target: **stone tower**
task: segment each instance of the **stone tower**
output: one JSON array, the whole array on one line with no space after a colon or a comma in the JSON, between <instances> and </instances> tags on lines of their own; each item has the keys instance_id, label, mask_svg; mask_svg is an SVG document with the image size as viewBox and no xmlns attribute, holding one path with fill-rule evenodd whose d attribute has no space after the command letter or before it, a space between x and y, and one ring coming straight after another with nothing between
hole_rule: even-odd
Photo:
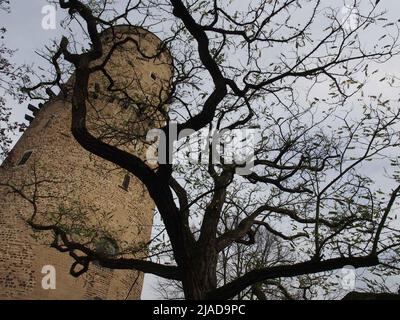
<instances>
[{"instance_id":1,"label":"stone tower","mask_svg":"<svg viewBox=\"0 0 400 320\"><path fill-rule=\"evenodd\" d=\"M84 275L77 278L70 275L70 268L74 261L67 253L61 253L49 245L53 239L52 234L34 231L27 223L27 219L33 219L43 225L56 223L69 233L73 240L87 243L91 248L109 255L124 252L130 257L142 258L146 256L146 244L150 239L154 205L144 187L136 178L107 162L87 152L75 141L70 132L71 104L68 88L74 81L73 75L67 84L65 94L59 94L37 109L31 105L29 109L34 113L29 126L0 168L0 299L140 299L143 275L135 271L110 270L92 263ZM127 26L117 26L104 31L101 35L104 46L104 56L92 65L104 64L105 72L97 71L91 75L89 88L88 115L88 128L96 136L109 143L134 153L144 159L145 147L141 135L165 121L164 104L169 91L172 68L172 61L168 52L160 47L161 41L153 34L139 27ZM52 266L56 272L56 288L43 288L42 281L47 271L46 266Z\"/></svg>"}]
</instances>

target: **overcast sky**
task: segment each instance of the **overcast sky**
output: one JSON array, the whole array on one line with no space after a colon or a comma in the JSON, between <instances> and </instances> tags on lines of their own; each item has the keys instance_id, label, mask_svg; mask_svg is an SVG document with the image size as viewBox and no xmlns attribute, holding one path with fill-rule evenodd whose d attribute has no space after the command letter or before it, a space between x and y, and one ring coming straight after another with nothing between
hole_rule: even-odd
<instances>
[{"instance_id":1,"label":"overcast sky","mask_svg":"<svg viewBox=\"0 0 400 320\"><path fill-rule=\"evenodd\" d=\"M63 29L57 24L56 30L43 30L42 25L43 14L42 9L48 2L44 0L11 0L11 14L0 13L0 17L1 25L6 27L8 30L5 37L5 41L8 47L14 49L18 50L13 59L18 64L24 63L37 66L43 65L44 60L34 53L41 49L52 40L59 38L63 33ZM382 0L380 4L382 9L387 9L389 18L397 20L400 18L400 0ZM13 118L22 122L26 111L27 103L20 105L16 102L8 99L8 105L13 108ZM143 298L152 298L157 297L152 288L154 284L154 277L146 277L145 287L143 293ZM391 63L381 67L381 72L388 72L400 74L400 64L398 59ZM62 19L63 13L57 12L57 18L58 22ZM375 90L384 90L383 88L375 87ZM335 3L343 1L335 0Z\"/></svg>"}]
</instances>

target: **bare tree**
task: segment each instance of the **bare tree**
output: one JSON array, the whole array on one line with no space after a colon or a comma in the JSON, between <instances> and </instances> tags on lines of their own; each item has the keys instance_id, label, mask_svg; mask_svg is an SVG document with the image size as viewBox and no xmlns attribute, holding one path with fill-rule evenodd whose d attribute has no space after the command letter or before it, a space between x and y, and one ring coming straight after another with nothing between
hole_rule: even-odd
<instances>
[{"instance_id":1,"label":"bare tree","mask_svg":"<svg viewBox=\"0 0 400 320\"><path fill-rule=\"evenodd\" d=\"M91 44L90 49L73 51L67 36L62 39L50 59L55 68L54 79L39 84L29 90L30 97L35 98L35 90L48 86L56 86L65 91L59 64L65 62L73 66L74 80L72 91L72 134L80 145L88 151L135 175L145 186L157 208L168 240L153 239L153 243L163 242L162 250L173 252L173 264L164 264L161 258L145 260L125 258L122 253L113 257L105 257L92 248L73 240L71 235L58 224L40 225L31 220L34 229L53 231L55 238L53 247L72 255L83 272L71 272L80 276L94 260L104 267L116 269L134 269L181 282L185 299L230 299L251 292L261 297L260 286L281 285L283 279L329 272L350 264L356 268L373 268L385 264L387 273L398 265L399 240L400 234L392 216L400 190L397 173L392 171L388 179L395 185L392 191L383 190L365 170L366 166L386 161L396 166L397 158L393 154L400 143L397 129L400 109L382 95L366 97L363 89L378 64L383 64L398 54L398 24L387 20L374 2L365 3L355 0L351 4L352 23L341 17L341 9L318 0L301 1L291 0L238 3L232 6L222 1L142 0L128 1L122 13L108 8L107 1L93 10L89 5L77 0L59 0L59 6L81 24ZM177 131L224 130L259 128L261 139L254 146L254 165L249 169L241 162L229 161L223 157L216 163L210 156L204 164L172 165L172 159L153 168L106 137L96 134L88 128L86 114L92 98L88 91L89 76L96 71L105 72L104 64L95 65L95 61L123 44L117 43L106 53L100 38L100 31L122 22L145 27L159 34L165 40L156 56L167 46L174 59L174 73L168 98L157 106L157 110L168 110L168 122L162 129L167 139L173 121L177 122ZM255 260L233 277L218 282L220 257L238 246L258 246L260 230L280 239L280 245L291 252L295 260L280 259L276 264L258 265ZM384 76L381 82L395 87L397 79ZM167 152L172 155L172 143L167 143ZM267 249L262 242L256 251ZM356 104L356 111L351 109L351 103ZM251 172L237 174L242 170Z\"/></svg>"},{"instance_id":2,"label":"bare tree","mask_svg":"<svg viewBox=\"0 0 400 320\"><path fill-rule=\"evenodd\" d=\"M10 61L15 52L15 51L6 46L3 40L5 36L6 30L5 26L0 26L0 35L1 39L0 46L0 161L4 159L8 151L10 143L12 142L11 134L17 130L23 130L23 126L19 123L10 120L11 108L6 106L5 94L11 96L20 103L27 98L20 91L20 87L28 82L28 77L27 68L18 67ZM9 1L5 0L0 0L0 12L6 13L10 13Z\"/></svg>"}]
</instances>

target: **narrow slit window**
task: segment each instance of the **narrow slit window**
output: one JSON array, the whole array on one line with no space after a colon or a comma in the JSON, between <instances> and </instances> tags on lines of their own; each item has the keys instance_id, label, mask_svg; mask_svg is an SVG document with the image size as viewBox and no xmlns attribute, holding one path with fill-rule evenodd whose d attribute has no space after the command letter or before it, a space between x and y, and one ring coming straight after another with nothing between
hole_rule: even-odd
<instances>
[{"instance_id":1,"label":"narrow slit window","mask_svg":"<svg viewBox=\"0 0 400 320\"><path fill-rule=\"evenodd\" d=\"M125 190L128 191L129 186L130 182L130 175L128 174L127 173L124 177L121 187Z\"/></svg>"},{"instance_id":2,"label":"narrow slit window","mask_svg":"<svg viewBox=\"0 0 400 320\"><path fill-rule=\"evenodd\" d=\"M55 114L52 114L44 126L44 128L48 128L51 124L53 120L56 116Z\"/></svg>"},{"instance_id":3,"label":"narrow slit window","mask_svg":"<svg viewBox=\"0 0 400 320\"><path fill-rule=\"evenodd\" d=\"M31 156L33 152L34 151L25 151L22 156L20 160L17 165L17 166L21 166L25 164L26 164L26 163L29 159Z\"/></svg>"},{"instance_id":4,"label":"narrow slit window","mask_svg":"<svg viewBox=\"0 0 400 320\"><path fill-rule=\"evenodd\" d=\"M152 72L151 71L150 75L153 80L156 80L157 78L156 74Z\"/></svg>"}]
</instances>

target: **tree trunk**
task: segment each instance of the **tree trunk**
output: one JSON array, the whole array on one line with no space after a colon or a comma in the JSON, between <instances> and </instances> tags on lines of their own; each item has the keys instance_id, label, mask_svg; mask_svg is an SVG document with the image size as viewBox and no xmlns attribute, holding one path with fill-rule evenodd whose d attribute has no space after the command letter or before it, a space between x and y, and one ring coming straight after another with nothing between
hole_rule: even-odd
<instances>
[{"instance_id":1,"label":"tree trunk","mask_svg":"<svg viewBox=\"0 0 400 320\"><path fill-rule=\"evenodd\" d=\"M195 252L192 259L187 259L189 260L183 271L184 273L182 282L185 298L189 300L201 300L205 299L207 293L212 290L216 289L217 283L216 273L217 263L217 252L214 246L209 245L201 249L203 252Z\"/></svg>"}]
</instances>

